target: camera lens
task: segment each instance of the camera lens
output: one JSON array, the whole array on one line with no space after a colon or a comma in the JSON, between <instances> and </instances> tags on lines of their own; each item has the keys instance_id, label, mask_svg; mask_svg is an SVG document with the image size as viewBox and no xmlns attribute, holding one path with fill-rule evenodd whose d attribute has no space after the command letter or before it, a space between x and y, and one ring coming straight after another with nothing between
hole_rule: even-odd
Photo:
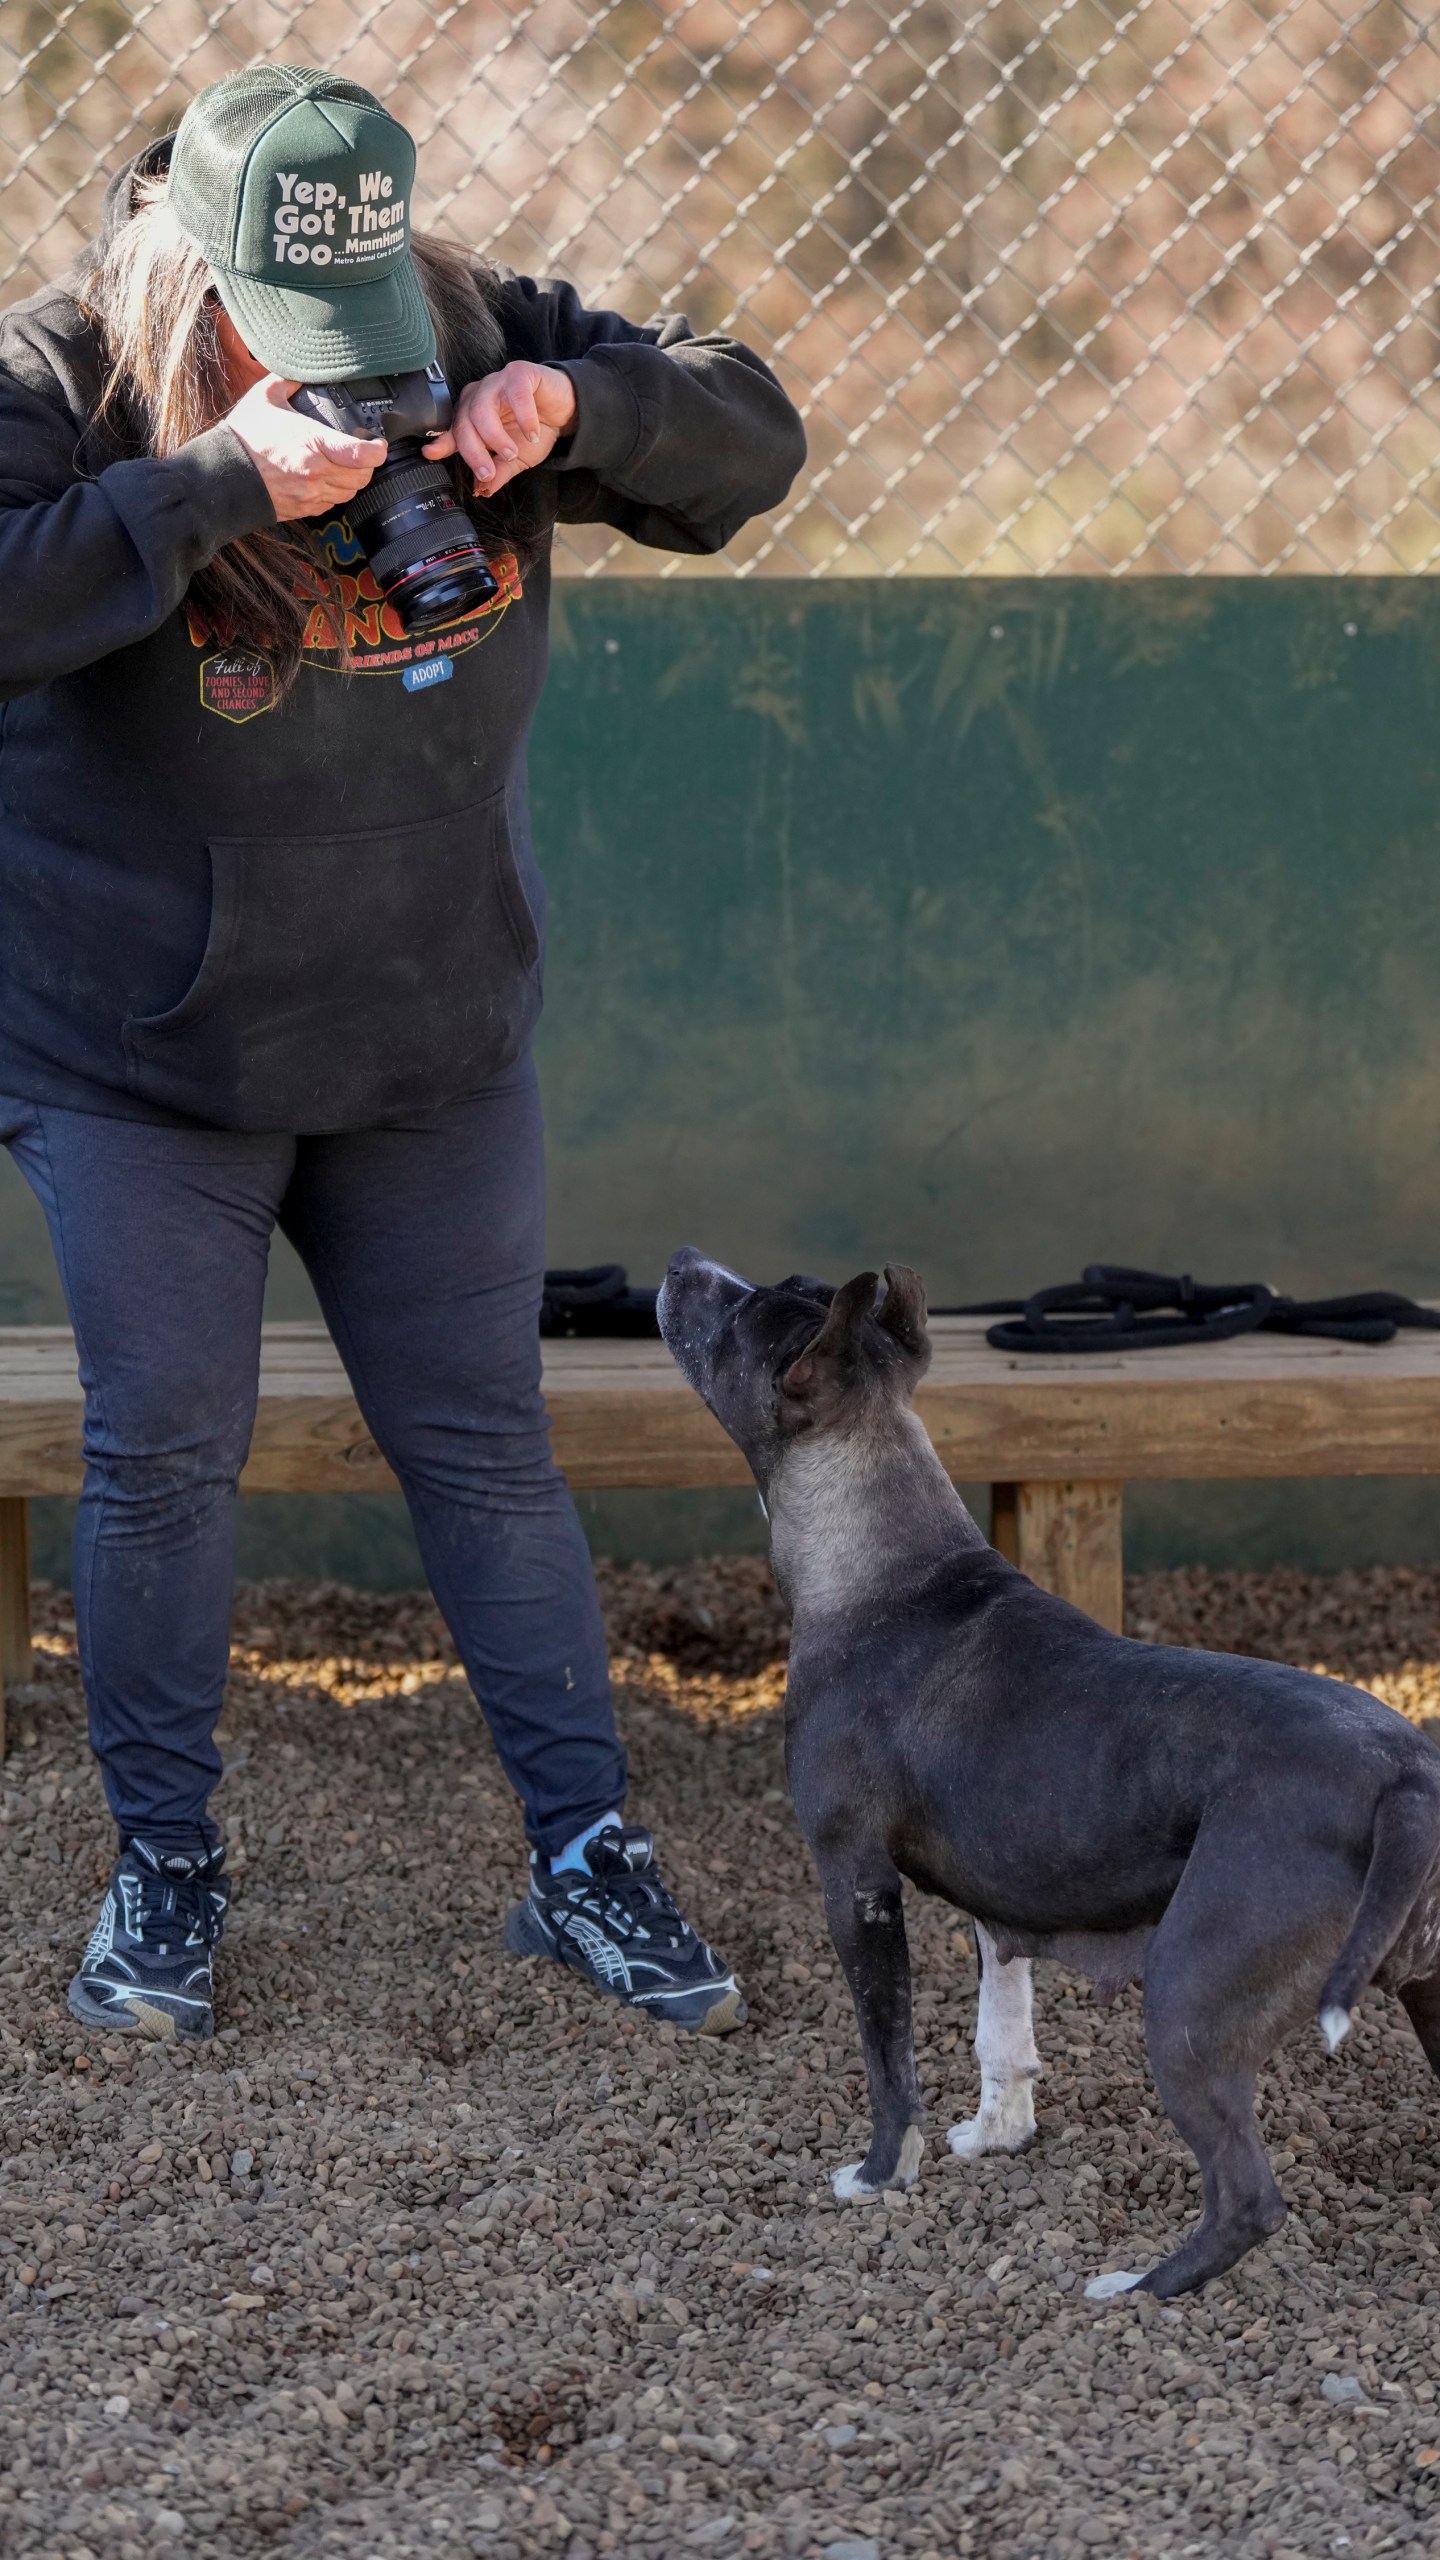
<instances>
[{"instance_id":1,"label":"camera lens","mask_svg":"<svg viewBox=\"0 0 1440 2560\"><path fill-rule=\"evenodd\" d=\"M467 513L455 497L449 474L442 464L424 460L418 440L396 442L369 482L347 506L346 513L379 587L396 611L408 636L434 631L470 613L499 591Z\"/></svg>"}]
</instances>

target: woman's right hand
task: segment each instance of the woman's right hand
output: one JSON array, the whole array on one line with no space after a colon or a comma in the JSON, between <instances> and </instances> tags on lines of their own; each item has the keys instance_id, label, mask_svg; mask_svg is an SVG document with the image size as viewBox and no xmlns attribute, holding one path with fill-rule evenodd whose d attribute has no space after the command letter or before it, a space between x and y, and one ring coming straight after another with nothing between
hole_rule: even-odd
<instances>
[{"instance_id":1,"label":"woman's right hand","mask_svg":"<svg viewBox=\"0 0 1440 2560\"><path fill-rule=\"evenodd\" d=\"M243 444L260 470L280 522L317 516L347 503L368 481L389 450L384 439L360 439L339 433L289 407L289 400L298 383L266 374L242 395L225 421Z\"/></svg>"}]
</instances>

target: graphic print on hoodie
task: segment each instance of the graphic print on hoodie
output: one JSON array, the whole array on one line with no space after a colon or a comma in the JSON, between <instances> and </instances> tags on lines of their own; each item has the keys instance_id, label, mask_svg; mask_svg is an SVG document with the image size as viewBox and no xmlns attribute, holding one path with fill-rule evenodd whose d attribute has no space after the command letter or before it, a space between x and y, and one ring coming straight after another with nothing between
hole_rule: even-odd
<instances>
[{"instance_id":1,"label":"graphic print on hoodie","mask_svg":"<svg viewBox=\"0 0 1440 2560\"><path fill-rule=\"evenodd\" d=\"M315 596L301 649L306 663L341 675L399 674L408 691L425 690L453 676L455 658L492 635L503 612L523 596L519 565L514 553L489 550L486 557L498 591L450 628L417 639L407 635L395 606L386 599L346 518L341 514L321 525L314 538L337 582L344 623L339 630L329 597ZM262 651L238 646L193 598L186 598L185 617L192 642L200 652L199 685L202 707L239 725L276 707L279 697L274 661Z\"/></svg>"}]
</instances>

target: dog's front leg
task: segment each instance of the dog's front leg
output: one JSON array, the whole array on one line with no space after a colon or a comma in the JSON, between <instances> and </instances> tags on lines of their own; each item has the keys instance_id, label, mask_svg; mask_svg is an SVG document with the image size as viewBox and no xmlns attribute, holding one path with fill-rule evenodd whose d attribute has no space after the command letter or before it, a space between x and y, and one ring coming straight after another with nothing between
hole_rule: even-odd
<instances>
[{"instance_id":1,"label":"dog's front leg","mask_svg":"<svg viewBox=\"0 0 1440 2560\"><path fill-rule=\"evenodd\" d=\"M865 2160L838 2170L831 2181L837 2198L852 2199L914 2184L923 2145L920 2098L914 2060L910 1969L899 1875L893 1868L878 1881L849 1872L824 1878L827 1917L852 1995L867 2074L872 2117L872 2139Z\"/></svg>"},{"instance_id":2,"label":"dog's front leg","mask_svg":"<svg viewBox=\"0 0 1440 2560\"><path fill-rule=\"evenodd\" d=\"M1041 2067L1033 2033L1031 1964L1024 1956L1001 1962L990 1934L977 1921L976 1938L981 1970L975 2048L981 2071L981 2098L976 2115L948 2129L950 2151L967 2160L989 2152L1017 2153L1034 2141L1036 2131L1033 2086Z\"/></svg>"}]
</instances>

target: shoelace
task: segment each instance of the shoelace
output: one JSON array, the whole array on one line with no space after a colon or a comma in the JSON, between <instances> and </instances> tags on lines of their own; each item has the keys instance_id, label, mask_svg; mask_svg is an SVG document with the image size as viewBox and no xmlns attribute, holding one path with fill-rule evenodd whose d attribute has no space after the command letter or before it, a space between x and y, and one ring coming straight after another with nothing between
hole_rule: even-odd
<instances>
[{"instance_id":1,"label":"shoelace","mask_svg":"<svg viewBox=\"0 0 1440 2560\"><path fill-rule=\"evenodd\" d=\"M148 1948L156 1938L162 1946L174 1942L185 1948L214 1946L220 1938L228 1895L203 1876L180 1881L140 1871L137 1879L139 1886L139 1938Z\"/></svg>"},{"instance_id":2,"label":"shoelace","mask_svg":"<svg viewBox=\"0 0 1440 2560\"><path fill-rule=\"evenodd\" d=\"M606 1850L607 1833L596 1846L597 1864L589 1875L578 1875L564 1897L568 1907L601 1918L622 1938L639 1938L678 1947L688 1935L687 1924L649 1858L638 1869L629 1865L624 1849Z\"/></svg>"}]
</instances>

